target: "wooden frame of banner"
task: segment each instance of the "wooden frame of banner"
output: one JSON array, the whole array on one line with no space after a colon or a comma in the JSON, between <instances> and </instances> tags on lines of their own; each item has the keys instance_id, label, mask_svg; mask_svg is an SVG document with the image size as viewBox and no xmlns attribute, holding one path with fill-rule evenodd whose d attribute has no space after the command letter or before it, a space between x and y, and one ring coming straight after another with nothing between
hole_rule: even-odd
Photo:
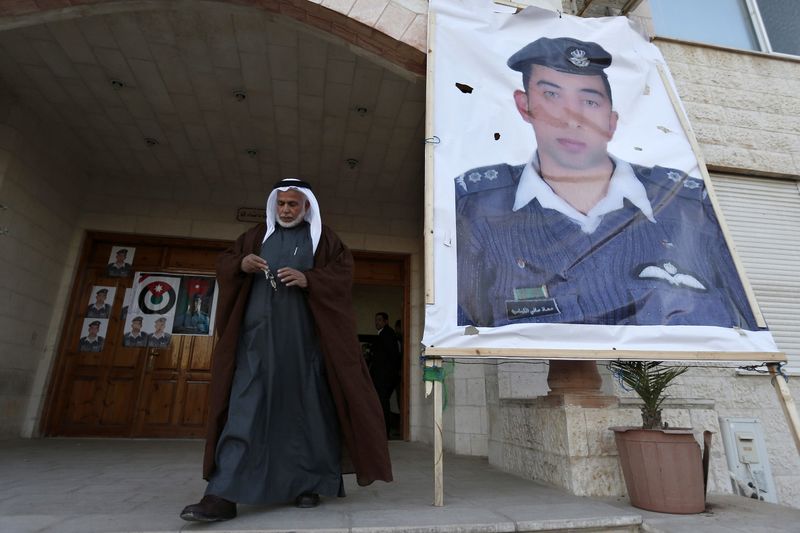
<instances>
[{"instance_id":1,"label":"wooden frame of banner","mask_svg":"<svg viewBox=\"0 0 800 533\"><path fill-rule=\"evenodd\" d=\"M762 361L767 363L775 388L797 448L800 453L800 416L789 391L778 372L778 363L787 361L783 352L701 352L614 350L577 350L427 347L425 351L425 367L440 367L444 358L466 357L575 360L653 360L678 361ZM433 260L434 254L434 129L433 97L434 83L434 51L433 40L435 25L435 14L429 11L427 25L426 120L424 226L424 258L425 304L435 304L435 293ZM711 202L758 326L766 328L766 323L756 301L754 293L748 279L744 275L744 268L734 246L729 230L723 216L698 142L663 67L657 64L658 72L665 90L694 153ZM442 417L443 413L442 382L426 382L426 397L433 393L434 455L434 506L443 506L443 466Z\"/></svg>"},{"instance_id":2,"label":"wooden frame of banner","mask_svg":"<svg viewBox=\"0 0 800 533\"><path fill-rule=\"evenodd\" d=\"M433 228L434 208L434 145L433 102L434 80L434 61L433 38L435 26L435 14L429 10L427 22L427 51L426 74L426 110L425 115L424 194L424 266L425 304L434 304L434 271L433 264L434 232Z\"/></svg>"}]
</instances>

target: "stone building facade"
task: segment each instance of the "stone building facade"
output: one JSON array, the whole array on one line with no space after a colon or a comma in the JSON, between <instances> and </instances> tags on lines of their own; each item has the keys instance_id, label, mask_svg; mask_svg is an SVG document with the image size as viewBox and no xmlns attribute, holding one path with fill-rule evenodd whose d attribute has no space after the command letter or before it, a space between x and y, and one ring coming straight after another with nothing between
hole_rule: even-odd
<instances>
[{"instance_id":1,"label":"stone building facade","mask_svg":"<svg viewBox=\"0 0 800 533\"><path fill-rule=\"evenodd\" d=\"M264 190L225 187L211 194L196 194L185 183L179 195L172 187L164 194L131 194L131 181L110 179L107 169L133 161L146 170L156 163L140 150L103 153L107 146L93 143L69 128L94 117L88 95L102 93L90 83L120 57L126 59L138 84L145 89L145 98L111 106L120 122L100 123L93 131L115 136L118 127L147 128L149 109L166 108L160 127L184 126L183 116L197 112L226 113L226 108L203 107L215 96L204 92L210 80L189 66L184 78L170 70L169 55L146 54L142 45L170 48L175 42L157 42L158 28L144 23L156 2L92 0L33 0L0 3L0 68L5 78L0 93L0 205L0 320L0 436L38 436L67 306L86 230L231 240L247 225L230 220L231 204L213 200L219 194L238 195L242 203ZM230 0L204 3L208 9L245 19L262 17L276 28L267 41L246 42L222 33L220 51L233 42L241 58L278 47L303 49L300 69L289 65L273 79L276 98L287 102L289 135L299 139L299 129L315 125L296 119L297 97L310 113L334 94L330 86L316 93L304 76L317 69L333 75L347 68L402 99L387 99L379 117L390 130L404 133L377 141L388 150L379 157L414 176L396 187L378 188L384 194L399 190L414 201L346 204L362 183L355 179L323 194L323 205L334 205L327 220L354 249L408 253L411 258L411 322L408 326L410 346L419 346L423 316L422 169L402 167L409 154L423 149L412 140L422 139L427 8L426 0ZM800 77L800 58L737 50L655 37L654 41L666 59L714 180L733 173L734 178L795 182L800 174ZM488 457L491 463L523 475L557 483L536 460L536 436L544 426L530 400L547 393L547 365L542 362L486 363L457 360L448 378L448 402L444 420L445 447L452 452ZM746 416L761 420L780 503L800 508L800 460L768 377L737 371L734 365L708 365L690 370L672 391L667 417L671 423L719 432L719 416ZM637 420L637 407L607 372L603 372L605 392L624 398L617 420L595 418L587 411L584 424L567 432L574 439L560 444L584 458L585 483L601 484L609 493L622 489L609 425ZM432 442L432 406L424 397L416 350L409 359L410 439ZM712 461L711 490L730 492L722 445L717 440ZM199 129L189 129L188 154L206 151L214 141ZM651 37L655 35L645 0L631 16ZM725 218L735 219L742 206L721 198ZM91 17L108 17L111 28L92 24ZM159 183L144 173L139 181L152 189ZM800 353L777 343L795 358L795 369L800 369ZM562 8L568 12L584 2L564 0ZM86 107L64 112L66 102L77 102ZM576 493L590 493L586 485L568 487ZM800 388L794 378L789 384L796 399ZM288 161L288 166L303 171L300 161ZM761 281L751 276L758 298Z\"/></svg>"}]
</instances>

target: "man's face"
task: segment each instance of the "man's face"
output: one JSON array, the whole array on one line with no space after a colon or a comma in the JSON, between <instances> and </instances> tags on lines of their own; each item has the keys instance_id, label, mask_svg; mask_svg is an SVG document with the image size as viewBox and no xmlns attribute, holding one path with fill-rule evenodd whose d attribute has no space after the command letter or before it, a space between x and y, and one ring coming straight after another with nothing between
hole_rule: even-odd
<instances>
[{"instance_id":1,"label":"man's face","mask_svg":"<svg viewBox=\"0 0 800 533\"><path fill-rule=\"evenodd\" d=\"M89 337L96 337L98 334L100 327L99 325L90 325L88 329Z\"/></svg>"},{"instance_id":2,"label":"man's face","mask_svg":"<svg viewBox=\"0 0 800 533\"><path fill-rule=\"evenodd\" d=\"M161 321L159 320L154 323L155 332L160 333L164 331L166 322L165 321Z\"/></svg>"},{"instance_id":3,"label":"man's face","mask_svg":"<svg viewBox=\"0 0 800 533\"><path fill-rule=\"evenodd\" d=\"M523 119L533 126L537 142L541 166L553 169L561 168L567 170L590 170L608 162L607 145L615 132L618 116L613 110L602 77L564 73L544 66L533 65L527 93L518 90L514 94L516 106Z\"/></svg>"},{"instance_id":4,"label":"man's face","mask_svg":"<svg viewBox=\"0 0 800 533\"><path fill-rule=\"evenodd\" d=\"M119 252L117 252L116 255L116 263L118 264L123 264L126 258L126 254Z\"/></svg>"},{"instance_id":5,"label":"man's face","mask_svg":"<svg viewBox=\"0 0 800 533\"><path fill-rule=\"evenodd\" d=\"M96 304L98 307L104 305L107 295L106 293L97 293L96 296Z\"/></svg>"},{"instance_id":6,"label":"man's face","mask_svg":"<svg viewBox=\"0 0 800 533\"><path fill-rule=\"evenodd\" d=\"M138 321L134 321L132 322L131 323L131 331L134 333L138 334L141 330L142 326L142 322Z\"/></svg>"},{"instance_id":7,"label":"man's face","mask_svg":"<svg viewBox=\"0 0 800 533\"><path fill-rule=\"evenodd\" d=\"M286 191L278 191L277 198L277 221L281 226L289 228L298 225L304 218L308 202L305 195L295 190L291 189Z\"/></svg>"},{"instance_id":8,"label":"man's face","mask_svg":"<svg viewBox=\"0 0 800 533\"><path fill-rule=\"evenodd\" d=\"M194 312L196 313L200 311L201 311L202 303L203 302L199 299L195 299L194 302Z\"/></svg>"},{"instance_id":9,"label":"man's face","mask_svg":"<svg viewBox=\"0 0 800 533\"><path fill-rule=\"evenodd\" d=\"M375 326L376 330L381 330L386 325L386 321L383 319L382 315L376 315L375 318Z\"/></svg>"}]
</instances>

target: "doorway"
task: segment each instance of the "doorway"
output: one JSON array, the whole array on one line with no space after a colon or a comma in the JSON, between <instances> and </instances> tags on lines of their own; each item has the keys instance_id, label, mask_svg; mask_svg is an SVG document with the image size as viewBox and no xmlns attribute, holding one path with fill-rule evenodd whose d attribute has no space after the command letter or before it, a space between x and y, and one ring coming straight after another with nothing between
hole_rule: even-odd
<instances>
[{"instance_id":1,"label":"doorway","mask_svg":"<svg viewBox=\"0 0 800 533\"><path fill-rule=\"evenodd\" d=\"M410 255L354 251L355 265L353 299L357 322L357 330L363 351L368 358L372 343L377 342L377 333L374 320L377 312L386 312L389 316L389 326L393 328L398 337L401 360L399 380L390 401L389 437L409 440L409 407L408 403L409 379L409 364L407 332L410 315L410 284Z\"/></svg>"},{"instance_id":2,"label":"doorway","mask_svg":"<svg viewBox=\"0 0 800 533\"><path fill-rule=\"evenodd\" d=\"M62 331L42 425L44 435L51 436L180 438L205 436L211 363L215 337L200 335L176 335L166 347L135 346L125 342L126 324L123 314L125 289L132 288L133 276L109 275L109 259L120 249L135 251L130 271L160 272L178 275L214 276L216 256L230 245L230 241L177 238L89 232L85 240ZM407 255L355 251L354 298L358 313L369 315L370 335L375 333L372 321L375 311L384 310L407 325L409 314L409 259ZM106 289L107 318L102 333L104 340L102 349L89 351L81 342L86 336L85 326L95 321L87 317L87 304L92 303L99 286ZM407 357L404 353L402 384L397 393L398 418L395 422L396 433L404 439L408 439ZM385 303L388 309L373 309L377 302ZM408 346L405 326L401 344Z\"/></svg>"},{"instance_id":3,"label":"doorway","mask_svg":"<svg viewBox=\"0 0 800 533\"><path fill-rule=\"evenodd\" d=\"M89 232L86 237L63 328L47 406L44 416L44 434L52 436L157 437L204 437L210 376L211 356L216 338L206 335L173 335L167 346L143 346L126 338L125 292L133 286L134 271L213 276L216 256L230 245L227 241L168 238ZM86 308L96 292L108 294L107 311L95 320ZM94 321L103 324L100 345L88 347L86 330ZM115 270L108 266L115 254L129 267Z\"/></svg>"}]
</instances>

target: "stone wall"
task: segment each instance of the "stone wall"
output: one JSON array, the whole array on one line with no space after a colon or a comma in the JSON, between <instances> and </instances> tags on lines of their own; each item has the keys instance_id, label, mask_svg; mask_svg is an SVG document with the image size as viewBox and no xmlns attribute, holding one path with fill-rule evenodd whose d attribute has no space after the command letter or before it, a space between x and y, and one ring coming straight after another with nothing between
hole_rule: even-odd
<instances>
[{"instance_id":1,"label":"stone wall","mask_svg":"<svg viewBox=\"0 0 800 533\"><path fill-rule=\"evenodd\" d=\"M614 425L636 425L640 423L639 402L634 393L622 389L600 362L604 390L620 397L620 407L612 409L589 409L560 418L549 409L543 409L536 398L546 394L547 365L532 363L511 363L498 366L486 366L485 391L488 437L488 456L490 463L510 472L561 486L579 494L624 495L624 487L616 459L617 454L612 432L606 429ZM762 427L779 503L800 508L800 459L770 380L767 376L737 373L736 364L696 364L668 390L669 398L665 404L664 419L671 427L692 427L699 442L703 431L713 432L709 482L709 492L733 493L719 425L719 417L741 417L758 419ZM790 380L790 388L795 399L800 395L800 387L796 380ZM571 469L579 474L580 483L575 483L564 474ZM566 459L568 450L575 454L571 462Z\"/></svg>"},{"instance_id":2,"label":"stone wall","mask_svg":"<svg viewBox=\"0 0 800 533\"><path fill-rule=\"evenodd\" d=\"M79 243L76 232L81 194L86 180L70 142L51 124L46 124L0 89L0 205L0 285L0 417L0 437L16 436L37 417L40 401L50 368L49 364L56 349L68 288L71 284Z\"/></svg>"}]
</instances>

